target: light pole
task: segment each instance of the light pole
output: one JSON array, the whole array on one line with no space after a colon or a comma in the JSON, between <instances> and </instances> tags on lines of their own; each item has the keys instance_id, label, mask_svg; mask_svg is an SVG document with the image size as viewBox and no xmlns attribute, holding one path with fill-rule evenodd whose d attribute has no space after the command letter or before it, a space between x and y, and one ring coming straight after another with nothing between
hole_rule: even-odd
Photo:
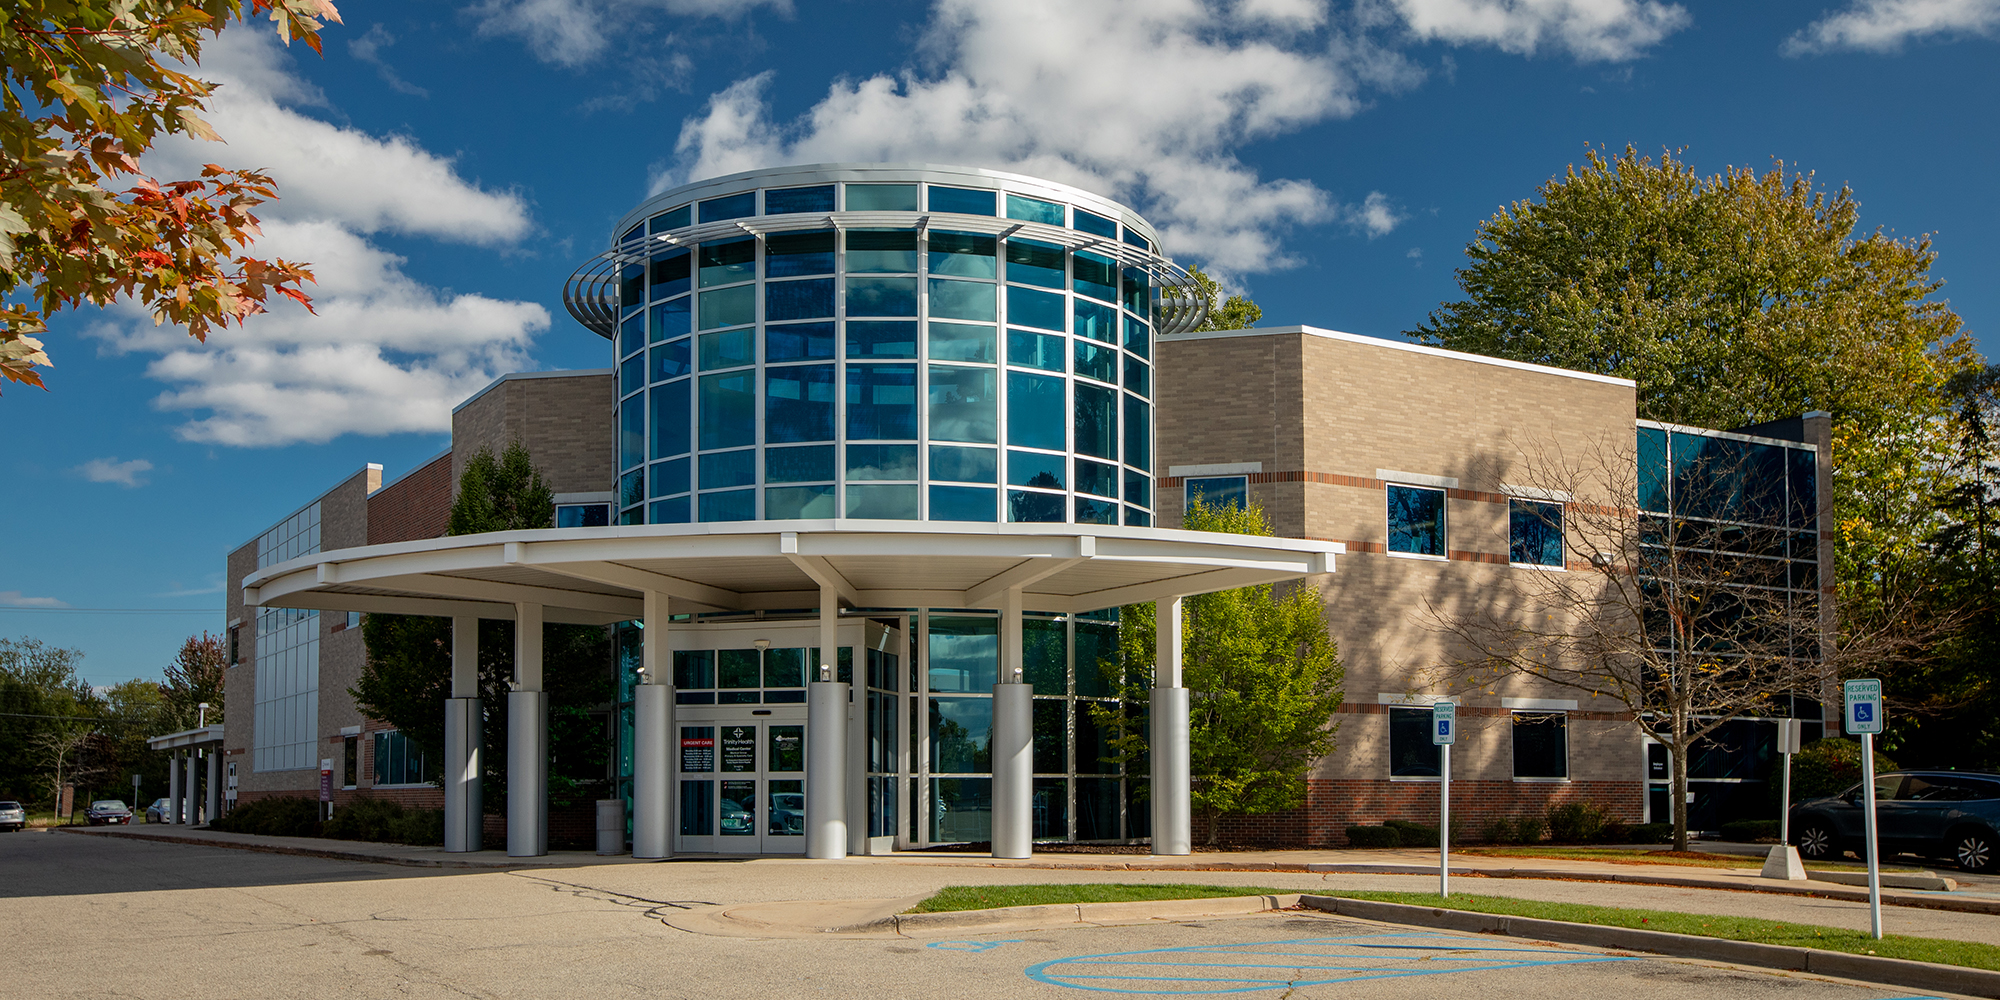
<instances>
[{"instance_id":1,"label":"light pole","mask_svg":"<svg viewBox=\"0 0 2000 1000\"><path fill-rule=\"evenodd\" d=\"M197 728L205 728L205 712L211 707L209 703L203 702L198 704L198 723Z\"/></svg>"}]
</instances>

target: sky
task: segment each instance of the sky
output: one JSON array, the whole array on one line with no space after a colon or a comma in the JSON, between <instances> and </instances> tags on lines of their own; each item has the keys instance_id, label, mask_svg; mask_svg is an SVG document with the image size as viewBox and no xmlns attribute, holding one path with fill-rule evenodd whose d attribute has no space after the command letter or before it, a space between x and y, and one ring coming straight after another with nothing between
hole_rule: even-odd
<instances>
[{"instance_id":1,"label":"sky","mask_svg":"<svg viewBox=\"0 0 2000 1000\"><path fill-rule=\"evenodd\" d=\"M280 185L255 253L312 264L316 315L284 305L199 343L128 304L63 314L50 323L48 390L0 385L0 507L10 514L0 550L0 638L30 637L83 651L82 674L95 685L158 677L186 636L223 629L224 556L369 462L392 480L448 447L451 407L506 371L606 367L609 347L563 312L562 279L609 244L616 219L650 194L690 180L758 166L835 161L927 161L1017 170L1093 189L1139 208L1178 261L1203 264L1263 307L1263 326L1305 324L1397 339L1459 293L1453 277L1480 222L1581 161L1589 148L1673 151L1706 175L1730 166L1811 171L1820 186L1856 192L1863 230L1934 240L1936 278L1975 340L2000 322L2000 129L2000 0L1338 0L486 0L470 3L346 1L324 33L324 55L279 44L264 21L230 27L205 50L198 75L220 84L206 116L226 143L169 140L144 160L156 177L188 177L206 162L267 169Z\"/></svg>"}]
</instances>

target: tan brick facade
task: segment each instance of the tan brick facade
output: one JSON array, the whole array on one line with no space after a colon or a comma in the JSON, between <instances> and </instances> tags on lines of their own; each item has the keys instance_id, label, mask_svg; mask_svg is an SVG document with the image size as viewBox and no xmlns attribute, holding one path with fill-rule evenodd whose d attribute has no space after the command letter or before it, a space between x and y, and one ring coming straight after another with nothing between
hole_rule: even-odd
<instances>
[{"instance_id":1,"label":"tan brick facade","mask_svg":"<svg viewBox=\"0 0 2000 1000\"><path fill-rule=\"evenodd\" d=\"M440 537L448 533L454 491L452 452L448 450L368 497L368 545Z\"/></svg>"},{"instance_id":2,"label":"tan brick facade","mask_svg":"<svg viewBox=\"0 0 2000 1000\"><path fill-rule=\"evenodd\" d=\"M497 456L516 440L526 445L537 468L555 493L588 493L614 490L616 482L614 428L616 393L614 377L608 369L587 371L522 373L506 376L456 408L453 417L451 476L453 492L468 460L482 448Z\"/></svg>"}]
</instances>

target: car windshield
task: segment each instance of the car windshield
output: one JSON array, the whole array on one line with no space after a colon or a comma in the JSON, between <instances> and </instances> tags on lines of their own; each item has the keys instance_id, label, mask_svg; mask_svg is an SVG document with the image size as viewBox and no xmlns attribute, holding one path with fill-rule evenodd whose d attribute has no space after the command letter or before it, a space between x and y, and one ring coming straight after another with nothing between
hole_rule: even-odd
<instances>
[{"instance_id":1,"label":"car windshield","mask_svg":"<svg viewBox=\"0 0 2000 1000\"><path fill-rule=\"evenodd\" d=\"M124 808L124 802L117 800L99 800L92 803L92 808L107 809L120 809Z\"/></svg>"},{"instance_id":2,"label":"car windshield","mask_svg":"<svg viewBox=\"0 0 2000 1000\"><path fill-rule=\"evenodd\" d=\"M22 807L18 801L0 800L0 809L18 809Z\"/></svg>"}]
</instances>

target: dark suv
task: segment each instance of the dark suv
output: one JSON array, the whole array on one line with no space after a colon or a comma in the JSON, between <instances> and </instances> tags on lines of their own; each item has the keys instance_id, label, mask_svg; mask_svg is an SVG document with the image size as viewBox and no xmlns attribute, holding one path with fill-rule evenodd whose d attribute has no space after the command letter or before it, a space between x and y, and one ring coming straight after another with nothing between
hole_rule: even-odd
<instances>
[{"instance_id":1,"label":"dark suv","mask_svg":"<svg viewBox=\"0 0 2000 1000\"><path fill-rule=\"evenodd\" d=\"M1950 860L1967 872L1992 873L1996 864L1996 830L2000 830L2000 775L1968 772L1906 771L1876 775L1877 825L1883 855L1905 853ZM1806 861L1832 859L1850 850L1862 855L1864 820L1862 788L1858 784L1839 795L1803 802L1793 808L1790 819L1791 839Z\"/></svg>"}]
</instances>

